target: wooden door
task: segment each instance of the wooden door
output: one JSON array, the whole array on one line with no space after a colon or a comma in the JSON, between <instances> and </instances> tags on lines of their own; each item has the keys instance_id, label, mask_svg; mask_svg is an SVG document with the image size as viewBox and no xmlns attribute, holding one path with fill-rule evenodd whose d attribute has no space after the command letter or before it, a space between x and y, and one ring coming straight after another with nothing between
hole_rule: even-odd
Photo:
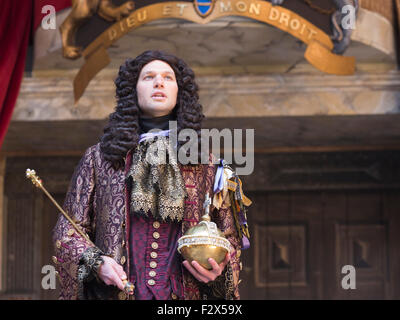
<instances>
[{"instance_id":1,"label":"wooden door","mask_svg":"<svg viewBox=\"0 0 400 320\"><path fill-rule=\"evenodd\" d=\"M39 176L43 181L45 187L58 203L62 205L72 173L80 157L14 157L7 159L4 194L6 201L4 218L5 233L3 234L4 246L2 263L3 267L4 290L0 295L0 299L58 299L59 284L57 279L55 289L43 289L42 280L45 275L42 271L43 266L54 264L51 258L53 256L54 244L52 240L52 232L59 214L58 210L45 194L24 177L26 168L34 168Z\"/></svg>"},{"instance_id":2,"label":"wooden door","mask_svg":"<svg viewBox=\"0 0 400 320\"><path fill-rule=\"evenodd\" d=\"M252 248L243 252L243 269L242 274L243 284L241 289L242 299L400 299L399 272L400 263L399 255L400 245L400 190L348 190L346 191L302 191L254 193L248 195L254 201L249 216ZM342 268L345 264L354 266L356 273L356 289L343 289L341 284L344 276L349 273L342 274Z\"/></svg>"}]
</instances>

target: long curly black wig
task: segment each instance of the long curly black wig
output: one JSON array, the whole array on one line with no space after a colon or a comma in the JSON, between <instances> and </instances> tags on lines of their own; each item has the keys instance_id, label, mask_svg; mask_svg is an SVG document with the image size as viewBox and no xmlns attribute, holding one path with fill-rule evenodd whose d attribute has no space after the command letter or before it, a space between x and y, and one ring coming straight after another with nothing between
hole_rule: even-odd
<instances>
[{"instance_id":1,"label":"long curly black wig","mask_svg":"<svg viewBox=\"0 0 400 320\"><path fill-rule=\"evenodd\" d=\"M114 168L118 169L124 166L124 158L129 150L136 147L138 143L140 129L139 124L140 112L136 89L137 82L142 68L148 63L154 60L161 60L169 64L174 71L178 87L177 103L172 112L177 122L177 130L179 135L180 130L188 128L196 130L200 137L201 124L204 117L201 104L199 103L198 86L195 80L195 75L192 69L181 59L171 54L161 51L147 50L134 59L130 58L126 60L124 64L120 66L118 76L115 81L117 105L114 112L110 114L108 123L104 129L104 133L100 141L100 149L105 159L111 162ZM185 142L178 141L178 150Z\"/></svg>"}]
</instances>

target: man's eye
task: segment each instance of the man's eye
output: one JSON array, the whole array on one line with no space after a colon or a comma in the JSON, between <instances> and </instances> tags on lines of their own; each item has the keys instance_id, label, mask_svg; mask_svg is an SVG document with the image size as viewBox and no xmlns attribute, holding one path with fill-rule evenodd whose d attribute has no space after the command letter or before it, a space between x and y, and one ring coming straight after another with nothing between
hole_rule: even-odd
<instances>
[{"instance_id":1,"label":"man's eye","mask_svg":"<svg viewBox=\"0 0 400 320\"><path fill-rule=\"evenodd\" d=\"M165 78L169 80L173 80L174 79L170 76L166 76Z\"/></svg>"},{"instance_id":2,"label":"man's eye","mask_svg":"<svg viewBox=\"0 0 400 320\"><path fill-rule=\"evenodd\" d=\"M146 76L145 75L144 80L149 79L150 79L154 76Z\"/></svg>"}]
</instances>

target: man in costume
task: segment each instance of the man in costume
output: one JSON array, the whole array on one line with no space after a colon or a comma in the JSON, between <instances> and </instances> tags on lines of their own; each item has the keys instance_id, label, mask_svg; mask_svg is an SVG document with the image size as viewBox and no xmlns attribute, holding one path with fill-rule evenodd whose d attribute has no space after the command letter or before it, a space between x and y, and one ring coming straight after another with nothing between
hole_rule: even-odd
<instances>
[{"instance_id":1,"label":"man in costume","mask_svg":"<svg viewBox=\"0 0 400 320\"><path fill-rule=\"evenodd\" d=\"M221 165L214 165L215 159L210 155L208 164L181 164L175 157L168 140L169 121L177 121L177 131L187 128L195 130L199 135L204 114L198 100L198 89L193 71L181 59L161 51L146 51L134 59L128 59L120 68L116 83L117 107L111 115L100 142L87 150L74 172L65 200L63 208L94 243L89 243L76 231L64 216L60 215L54 230L55 255L53 259L60 277L60 299L239 299L240 250L247 239L243 228L248 226L234 214L242 204L223 194L221 186L217 187L216 173L221 183ZM210 211L211 218L225 235L232 247L223 262L218 264L212 259L208 260L213 267L210 271L195 262L184 261L177 251L177 241L184 232L199 222L203 212L203 205L207 193L213 197L215 202ZM155 144L167 153L168 163L155 164L146 160L148 148ZM134 286L133 296L124 292L124 280L129 280ZM148 132L156 128L162 130L154 134ZM239 198L241 193L241 184L237 183ZM182 147L183 142L178 141L176 148Z\"/></svg>"}]
</instances>

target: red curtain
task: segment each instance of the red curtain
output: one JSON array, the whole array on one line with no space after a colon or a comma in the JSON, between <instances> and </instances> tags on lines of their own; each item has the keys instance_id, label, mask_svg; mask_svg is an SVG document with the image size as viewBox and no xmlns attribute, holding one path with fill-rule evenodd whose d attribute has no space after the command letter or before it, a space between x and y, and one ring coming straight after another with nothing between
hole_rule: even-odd
<instances>
[{"instance_id":1,"label":"red curtain","mask_svg":"<svg viewBox=\"0 0 400 320\"><path fill-rule=\"evenodd\" d=\"M0 151L3 143L18 95L25 67L26 54L29 42L30 36L34 36L32 30L36 30L40 26L41 20L47 12L45 14L41 12L43 6L48 5L54 6L56 12L71 6L71 0L0 0Z\"/></svg>"},{"instance_id":2,"label":"red curtain","mask_svg":"<svg viewBox=\"0 0 400 320\"><path fill-rule=\"evenodd\" d=\"M1 0L0 3L0 150L9 124L19 91L24 71L29 38L31 33L33 2L32 0Z\"/></svg>"}]
</instances>

